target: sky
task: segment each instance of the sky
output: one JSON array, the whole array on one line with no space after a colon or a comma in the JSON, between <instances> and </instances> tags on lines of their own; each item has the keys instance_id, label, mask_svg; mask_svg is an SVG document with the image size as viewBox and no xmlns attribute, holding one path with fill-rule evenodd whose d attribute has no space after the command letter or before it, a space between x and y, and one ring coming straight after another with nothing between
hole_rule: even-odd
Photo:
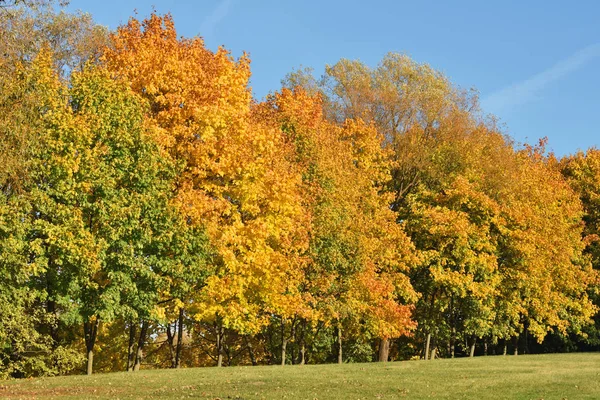
<instances>
[{"instance_id":1,"label":"sky","mask_svg":"<svg viewBox=\"0 0 600 400\"><path fill-rule=\"evenodd\" d=\"M419 63L427 63L444 73L457 87L478 89L483 110L498 117L505 131L518 142L536 143L539 138L548 136L550 149L561 156L600 144L600 22L600 2L596 0L574 0L570 2L554 0L488 0L419 1L383 0L302 0L155 0L151 2L138 0L72 0L69 9L90 12L97 22L112 29L124 23L137 11L139 19L148 16L153 9L160 13L171 12L179 34L187 37L201 36L213 51L223 44L236 58L246 51L252 59L251 87L257 99L280 88L282 77L297 67L313 67L317 75L323 74L325 65L336 63L340 58L357 59L374 67L388 51L406 53Z\"/></svg>"}]
</instances>

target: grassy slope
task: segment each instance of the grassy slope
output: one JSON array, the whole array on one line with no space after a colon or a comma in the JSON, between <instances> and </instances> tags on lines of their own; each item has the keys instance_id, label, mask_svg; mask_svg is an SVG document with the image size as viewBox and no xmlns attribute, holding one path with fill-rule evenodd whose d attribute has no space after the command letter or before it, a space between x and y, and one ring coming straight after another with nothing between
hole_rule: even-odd
<instances>
[{"instance_id":1,"label":"grassy slope","mask_svg":"<svg viewBox=\"0 0 600 400\"><path fill-rule=\"evenodd\" d=\"M0 382L0 398L75 398L166 399L170 398L233 399L415 399L425 398L456 399L600 399L600 353L550 355L477 357L473 359L437 360L433 362L415 361L386 363L331 365L312 366L205 368L174 370L152 370L135 373L118 373L91 376L78 376Z\"/></svg>"}]
</instances>

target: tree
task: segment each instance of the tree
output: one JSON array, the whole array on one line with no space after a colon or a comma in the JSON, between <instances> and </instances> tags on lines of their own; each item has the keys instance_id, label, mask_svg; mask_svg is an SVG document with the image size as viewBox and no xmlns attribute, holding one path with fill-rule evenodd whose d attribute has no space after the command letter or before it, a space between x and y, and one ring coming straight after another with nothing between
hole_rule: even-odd
<instances>
[{"instance_id":1,"label":"tree","mask_svg":"<svg viewBox=\"0 0 600 400\"><path fill-rule=\"evenodd\" d=\"M559 164L561 172L580 199L583 206L583 219L584 225L582 234L583 240L586 246L584 251L589 257L596 274L596 279L592 281L588 289L589 296L597 308L600 303L598 292L597 272L600 267L600 247L599 243L600 221L600 151L595 148L591 148L584 152L579 152L571 156L564 157ZM584 333L588 335L585 341L596 346L600 341L599 327L600 322L597 313L594 317L595 326L584 327Z\"/></svg>"},{"instance_id":2,"label":"tree","mask_svg":"<svg viewBox=\"0 0 600 400\"><path fill-rule=\"evenodd\" d=\"M311 239L308 253L309 261L305 268L305 278L301 287L314 311L313 318L336 328L338 361L342 361L342 331L347 328L355 330L360 325L374 335L386 339L406 334L413 328L409 305L415 298L406 274L414 258L410 241L395 222L394 215L388 207L389 196L380 193L380 188L389 173L387 159L381 147L381 138L373 127L358 121L349 121L342 127L326 122L322 115L320 98L298 88L294 91L284 89L269 100L271 108L277 112L275 118L296 148L296 159L304 174L304 196L311 223L310 233Z\"/></svg>"},{"instance_id":3,"label":"tree","mask_svg":"<svg viewBox=\"0 0 600 400\"><path fill-rule=\"evenodd\" d=\"M526 330L540 342L552 329L565 336L569 332L580 333L583 326L588 324L595 309L586 293L587 287L595 281L595 274L583 253L584 247L581 219L583 211L580 201L561 175L553 155L544 156L544 141L538 147L528 146L516 154L519 165L519 173L512 177L516 184L507 195L505 228L501 240L502 268L504 280L502 287L502 299L510 304L505 320L512 321L512 327L518 332Z\"/></svg>"},{"instance_id":4,"label":"tree","mask_svg":"<svg viewBox=\"0 0 600 400\"><path fill-rule=\"evenodd\" d=\"M287 150L281 133L266 126L251 114L251 96L248 88L249 60L245 55L236 63L222 47L215 54L206 49L201 39L178 39L171 17L153 15L142 23L132 19L112 37L112 48L107 50L104 63L114 75L126 78L134 92L150 105L145 120L153 131L155 140L172 159L182 163L183 169L177 178L177 201L181 211L193 225L203 227L215 252L212 265L214 272L206 281L206 286L197 294L192 312L200 320L211 320L221 327L235 329L241 332L255 332L268 321L268 314L274 310L285 308L295 303L296 293L290 289L297 278L298 253L305 245L304 225L296 223L302 212L297 194L300 177L285 155Z\"/></svg>"}]
</instances>

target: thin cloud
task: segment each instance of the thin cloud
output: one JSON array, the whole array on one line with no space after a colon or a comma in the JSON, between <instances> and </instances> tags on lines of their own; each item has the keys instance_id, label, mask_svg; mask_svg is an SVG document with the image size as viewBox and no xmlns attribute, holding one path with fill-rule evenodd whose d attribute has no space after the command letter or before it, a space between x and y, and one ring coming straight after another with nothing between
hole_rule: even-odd
<instances>
[{"instance_id":1,"label":"thin cloud","mask_svg":"<svg viewBox=\"0 0 600 400\"><path fill-rule=\"evenodd\" d=\"M495 92L485 97L482 101L483 109L495 112L510 109L534 100L539 97L539 93L548 85L576 71L592 60L600 55L600 43L595 43L580 50L549 68L523 81L511 85Z\"/></svg>"},{"instance_id":2,"label":"thin cloud","mask_svg":"<svg viewBox=\"0 0 600 400\"><path fill-rule=\"evenodd\" d=\"M218 5L202 22L200 28L200 36L207 37L212 35L217 25L225 19L231 10L232 0L222 0Z\"/></svg>"}]
</instances>

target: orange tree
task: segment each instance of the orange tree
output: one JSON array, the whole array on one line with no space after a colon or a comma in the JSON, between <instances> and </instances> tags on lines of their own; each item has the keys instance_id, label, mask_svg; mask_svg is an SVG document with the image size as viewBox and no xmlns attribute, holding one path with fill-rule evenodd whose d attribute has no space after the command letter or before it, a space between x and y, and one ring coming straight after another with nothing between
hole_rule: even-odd
<instances>
[{"instance_id":1,"label":"orange tree","mask_svg":"<svg viewBox=\"0 0 600 400\"><path fill-rule=\"evenodd\" d=\"M218 364L222 358L222 337L225 327L245 332L255 332L268 321L271 312L287 313L287 309L297 303L295 287L300 262L297 255L305 246L304 224L296 223L303 216L299 196L300 175L285 155L287 150L281 132L264 124L251 114L251 94L247 84L250 76L249 59L244 55L236 62L223 47L214 53L206 49L201 39L178 39L171 17L153 15L143 22L132 19L112 36L112 46L106 51L104 63L114 76L125 77L134 92L148 104L145 122L166 154L183 166L177 180L176 201L181 213L194 225L204 227L215 252L213 263L214 274L208 278L203 289L195 294L193 310L196 319L213 322L219 333L217 340Z\"/></svg>"}]
</instances>

